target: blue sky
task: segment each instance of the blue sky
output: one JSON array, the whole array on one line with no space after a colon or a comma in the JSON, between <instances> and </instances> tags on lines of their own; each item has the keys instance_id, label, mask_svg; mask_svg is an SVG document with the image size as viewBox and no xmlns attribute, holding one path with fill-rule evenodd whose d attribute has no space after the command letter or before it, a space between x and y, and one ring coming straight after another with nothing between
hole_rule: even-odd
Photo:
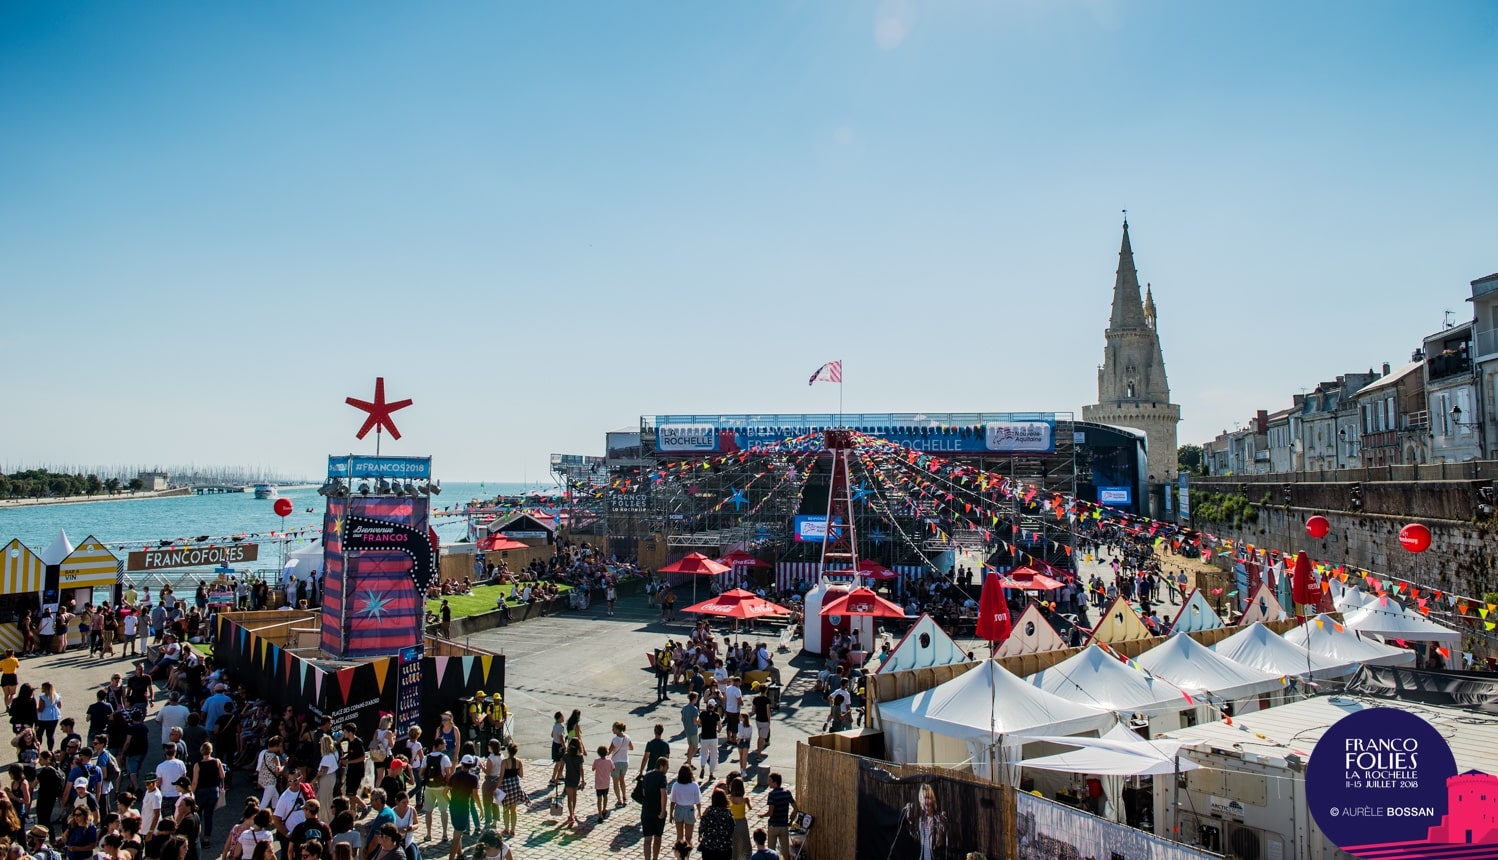
<instances>
[{"instance_id":1,"label":"blue sky","mask_svg":"<svg viewBox=\"0 0 1498 860\"><path fill-rule=\"evenodd\" d=\"M391 398L414 397L393 452L435 455L439 473L454 479L537 479L550 452L601 453L604 432L653 413L835 410L836 389L804 382L825 359L844 359L848 411L1077 410L1095 397L1123 209L1128 208L1140 278L1154 285L1173 397L1183 407L1182 441L1199 441L1336 374L1405 360L1450 308L1465 315L1469 281L1497 270L1498 6L1488 3L885 2L879 3L7 3L0 6L0 295L3 299L0 462L19 463L247 463L315 475L325 454L371 448L352 439L362 415L342 403L385 375Z\"/></svg>"}]
</instances>

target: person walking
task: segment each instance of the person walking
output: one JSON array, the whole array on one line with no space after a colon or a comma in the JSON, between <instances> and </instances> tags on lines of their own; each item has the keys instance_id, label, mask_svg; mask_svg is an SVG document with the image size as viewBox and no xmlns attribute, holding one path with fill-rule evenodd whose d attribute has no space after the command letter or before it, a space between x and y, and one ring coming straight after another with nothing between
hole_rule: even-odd
<instances>
[{"instance_id":1,"label":"person walking","mask_svg":"<svg viewBox=\"0 0 1498 860\"><path fill-rule=\"evenodd\" d=\"M698 851L703 860L733 860L734 834L734 822L726 793L721 789L716 789L711 793L709 809L702 815Z\"/></svg>"},{"instance_id":2,"label":"person walking","mask_svg":"<svg viewBox=\"0 0 1498 860\"><path fill-rule=\"evenodd\" d=\"M214 756L214 745L210 742L204 742L199 749L199 757L193 768L189 790L195 800L202 819L202 834L201 847L206 850L210 848L210 840L213 833L214 816L224 786L225 770L223 763Z\"/></svg>"},{"instance_id":3,"label":"person walking","mask_svg":"<svg viewBox=\"0 0 1498 860\"><path fill-rule=\"evenodd\" d=\"M577 793L581 785L584 760L583 749L580 739L570 738L567 742L566 751L563 755L564 777L563 783L567 800L568 816L564 826L571 827L576 826L576 813Z\"/></svg>"},{"instance_id":4,"label":"person walking","mask_svg":"<svg viewBox=\"0 0 1498 860\"><path fill-rule=\"evenodd\" d=\"M36 702L36 725L39 738L45 739L47 749L51 751L55 749L55 735L57 726L61 718L61 698L56 692L51 681L43 681Z\"/></svg>"},{"instance_id":5,"label":"person walking","mask_svg":"<svg viewBox=\"0 0 1498 860\"><path fill-rule=\"evenodd\" d=\"M616 797L617 806L622 807L627 804L627 793L625 787L625 778L629 770L628 753L633 750L633 742L626 733L626 725L622 722L615 722L612 727L613 734L609 746L609 758L613 761L612 782Z\"/></svg>"},{"instance_id":6,"label":"person walking","mask_svg":"<svg viewBox=\"0 0 1498 860\"><path fill-rule=\"evenodd\" d=\"M554 715L554 723L551 729L551 756L553 767L549 785L553 786L560 782L563 774L563 757L565 752L566 728L562 712L558 711Z\"/></svg>"},{"instance_id":7,"label":"person walking","mask_svg":"<svg viewBox=\"0 0 1498 860\"><path fill-rule=\"evenodd\" d=\"M669 754L656 759L642 782L643 801L641 807L641 828L643 836L644 860L658 860L665 821L670 811L668 792L670 787Z\"/></svg>"},{"instance_id":8,"label":"person walking","mask_svg":"<svg viewBox=\"0 0 1498 860\"><path fill-rule=\"evenodd\" d=\"M8 710L15 698L18 690L18 678L20 662L14 649L7 649L3 658L0 658L0 689L3 689L5 706Z\"/></svg>"},{"instance_id":9,"label":"person walking","mask_svg":"<svg viewBox=\"0 0 1498 860\"><path fill-rule=\"evenodd\" d=\"M691 845L697 816L701 806L702 794L700 787L696 783L692 768L688 763L679 768L676 779L667 793L676 829L676 842Z\"/></svg>"},{"instance_id":10,"label":"person walking","mask_svg":"<svg viewBox=\"0 0 1498 860\"><path fill-rule=\"evenodd\" d=\"M501 803L503 807L503 833L508 838L515 838L519 805L527 800L522 785L522 780L524 773L524 764L518 754L518 745L512 743L508 745L501 786L504 793Z\"/></svg>"}]
</instances>

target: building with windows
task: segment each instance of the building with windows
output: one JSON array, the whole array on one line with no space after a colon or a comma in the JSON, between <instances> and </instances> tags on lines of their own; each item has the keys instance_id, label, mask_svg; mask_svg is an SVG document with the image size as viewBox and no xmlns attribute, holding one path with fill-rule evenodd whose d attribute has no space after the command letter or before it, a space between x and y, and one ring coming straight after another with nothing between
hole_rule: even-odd
<instances>
[{"instance_id":1,"label":"building with windows","mask_svg":"<svg viewBox=\"0 0 1498 860\"><path fill-rule=\"evenodd\" d=\"M1430 429L1424 389L1424 362L1413 361L1392 371L1386 363L1381 377L1358 391L1353 398L1358 411L1360 425L1359 432L1363 467L1428 463L1429 437Z\"/></svg>"},{"instance_id":2,"label":"building with windows","mask_svg":"<svg viewBox=\"0 0 1498 860\"><path fill-rule=\"evenodd\" d=\"M1470 321L1461 325L1451 326L1425 338L1422 353L1425 378L1425 394L1429 419L1429 439L1431 463L1448 463L1479 459L1483 456L1480 411L1477 407L1477 385L1472 357L1474 323Z\"/></svg>"},{"instance_id":3,"label":"building with windows","mask_svg":"<svg viewBox=\"0 0 1498 860\"><path fill-rule=\"evenodd\" d=\"M1471 419L1480 423L1477 429L1484 458L1489 460L1495 456L1495 444L1498 440L1498 377L1498 272L1470 282L1473 309L1473 338L1472 357L1476 406L1482 417Z\"/></svg>"}]
</instances>

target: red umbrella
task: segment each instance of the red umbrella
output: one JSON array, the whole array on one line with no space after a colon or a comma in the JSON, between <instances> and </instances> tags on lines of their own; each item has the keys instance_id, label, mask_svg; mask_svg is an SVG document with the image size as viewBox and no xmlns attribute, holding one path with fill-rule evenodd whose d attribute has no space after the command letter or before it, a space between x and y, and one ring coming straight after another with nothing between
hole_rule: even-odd
<instances>
[{"instance_id":1,"label":"red umbrella","mask_svg":"<svg viewBox=\"0 0 1498 860\"><path fill-rule=\"evenodd\" d=\"M903 618L907 615L903 607L879 596L867 587L859 587L823 606L821 616L838 615Z\"/></svg>"},{"instance_id":2,"label":"red umbrella","mask_svg":"<svg viewBox=\"0 0 1498 860\"><path fill-rule=\"evenodd\" d=\"M745 620L772 615L782 615L791 614L789 610L743 589L733 589L701 603L688 607L683 611Z\"/></svg>"},{"instance_id":3,"label":"red umbrella","mask_svg":"<svg viewBox=\"0 0 1498 860\"><path fill-rule=\"evenodd\" d=\"M1027 566L1011 570L1007 576L1002 578L1002 587L1026 590L1056 590L1064 587L1064 583L1037 571L1033 568Z\"/></svg>"},{"instance_id":4,"label":"red umbrella","mask_svg":"<svg viewBox=\"0 0 1498 860\"><path fill-rule=\"evenodd\" d=\"M487 552L494 551L504 551L529 548L527 544L509 539L502 533L496 532L481 539L476 543L479 549Z\"/></svg>"},{"instance_id":5,"label":"red umbrella","mask_svg":"<svg viewBox=\"0 0 1498 860\"><path fill-rule=\"evenodd\" d=\"M900 574L872 560L866 559L858 563L857 568L858 575L877 581L898 579Z\"/></svg>"},{"instance_id":6,"label":"red umbrella","mask_svg":"<svg viewBox=\"0 0 1498 860\"><path fill-rule=\"evenodd\" d=\"M1312 565L1305 551L1301 550L1297 555L1291 577L1293 603L1300 605L1317 603L1320 598L1320 589L1317 583Z\"/></svg>"},{"instance_id":7,"label":"red umbrella","mask_svg":"<svg viewBox=\"0 0 1498 860\"><path fill-rule=\"evenodd\" d=\"M734 568L741 567L770 567L769 563L758 558L742 550L735 550L717 559L719 563L728 565Z\"/></svg>"},{"instance_id":8,"label":"red umbrella","mask_svg":"<svg viewBox=\"0 0 1498 860\"><path fill-rule=\"evenodd\" d=\"M979 611L975 633L978 638L991 642L1003 642L1012 631L1012 624L1006 600L1003 593L1004 579L994 572L985 576L980 597Z\"/></svg>"},{"instance_id":9,"label":"red umbrella","mask_svg":"<svg viewBox=\"0 0 1498 860\"><path fill-rule=\"evenodd\" d=\"M699 575L718 575L729 572L733 569L728 565L720 563L700 553L692 553L678 560L659 569L658 573L673 573Z\"/></svg>"}]
</instances>

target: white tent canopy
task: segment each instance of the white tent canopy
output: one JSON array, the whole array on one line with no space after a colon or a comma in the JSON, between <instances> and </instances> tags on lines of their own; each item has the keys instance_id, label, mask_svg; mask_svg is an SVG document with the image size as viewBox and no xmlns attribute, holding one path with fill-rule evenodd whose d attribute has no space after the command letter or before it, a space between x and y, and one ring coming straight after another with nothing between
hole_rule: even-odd
<instances>
[{"instance_id":1,"label":"white tent canopy","mask_svg":"<svg viewBox=\"0 0 1498 860\"><path fill-rule=\"evenodd\" d=\"M1237 663L1277 675L1304 676L1315 678L1336 678L1351 674L1357 670L1357 662L1315 655L1277 635L1262 623L1255 623L1210 647L1212 651Z\"/></svg>"},{"instance_id":2,"label":"white tent canopy","mask_svg":"<svg viewBox=\"0 0 1498 860\"><path fill-rule=\"evenodd\" d=\"M1284 686L1281 677L1235 662L1217 654L1184 633L1172 634L1166 642L1141 654L1135 662L1194 695L1209 694L1218 700L1233 700L1281 690Z\"/></svg>"},{"instance_id":3,"label":"white tent canopy","mask_svg":"<svg viewBox=\"0 0 1498 860\"><path fill-rule=\"evenodd\" d=\"M44 565L51 566L60 565L73 553L74 549L66 534L65 530L60 530L57 536L47 548L38 554Z\"/></svg>"},{"instance_id":4,"label":"white tent canopy","mask_svg":"<svg viewBox=\"0 0 1498 860\"><path fill-rule=\"evenodd\" d=\"M1121 724L1100 738L1056 737L1047 736L1031 739L1078 747L1073 751L1015 762L1023 767L1104 776L1158 775L1197 769L1200 765L1188 758L1178 756L1180 748L1197 744L1170 739L1146 740Z\"/></svg>"},{"instance_id":5,"label":"white tent canopy","mask_svg":"<svg viewBox=\"0 0 1498 860\"><path fill-rule=\"evenodd\" d=\"M1364 636L1323 614L1284 634L1285 640L1312 653L1333 660L1343 660L1358 664L1393 666L1414 664L1416 656L1413 651L1386 644Z\"/></svg>"},{"instance_id":6,"label":"white tent canopy","mask_svg":"<svg viewBox=\"0 0 1498 860\"><path fill-rule=\"evenodd\" d=\"M1199 588L1193 590L1177 615L1171 627L1172 631L1194 632L1225 627L1222 620Z\"/></svg>"},{"instance_id":7,"label":"white tent canopy","mask_svg":"<svg viewBox=\"0 0 1498 860\"><path fill-rule=\"evenodd\" d=\"M1378 597L1357 587L1341 586L1341 594L1336 594L1337 586L1342 584L1334 582L1333 589L1334 594L1333 601L1338 611L1349 613L1371 603L1375 603L1379 601Z\"/></svg>"},{"instance_id":8,"label":"white tent canopy","mask_svg":"<svg viewBox=\"0 0 1498 860\"><path fill-rule=\"evenodd\" d=\"M988 776L995 745L1004 745L1008 752L997 760L1016 759L1019 745L1027 734L1065 735L1106 730L1117 721L1112 713L1073 702L1046 692L1017 677L991 659L938 686L909 697L879 704L878 713L894 762L942 763L950 766L970 761L979 776Z\"/></svg>"},{"instance_id":9,"label":"white tent canopy","mask_svg":"<svg viewBox=\"0 0 1498 860\"><path fill-rule=\"evenodd\" d=\"M1039 610L1038 606L1032 602L1013 623L1011 634L992 655L996 658L1004 658L1026 654L1039 653L1068 647L1067 643Z\"/></svg>"},{"instance_id":10,"label":"white tent canopy","mask_svg":"<svg viewBox=\"0 0 1498 860\"><path fill-rule=\"evenodd\" d=\"M1189 708L1186 697L1179 688L1167 681L1129 667L1094 643L1064 661L1029 677L1030 682L1042 690L1075 702L1120 713L1158 714Z\"/></svg>"},{"instance_id":11,"label":"white tent canopy","mask_svg":"<svg viewBox=\"0 0 1498 860\"><path fill-rule=\"evenodd\" d=\"M1395 601L1384 601L1376 600L1344 615L1344 625L1360 633L1380 636L1386 639L1394 639L1406 641L1433 642L1450 647L1459 647L1462 635L1457 631L1410 612Z\"/></svg>"},{"instance_id":12,"label":"white tent canopy","mask_svg":"<svg viewBox=\"0 0 1498 860\"><path fill-rule=\"evenodd\" d=\"M287 555L282 571L281 580L283 584L301 580L310 581L314 572L322 569L324 561L324 547L320 542L292 552Z\"/></svg>"}]
</instances>

